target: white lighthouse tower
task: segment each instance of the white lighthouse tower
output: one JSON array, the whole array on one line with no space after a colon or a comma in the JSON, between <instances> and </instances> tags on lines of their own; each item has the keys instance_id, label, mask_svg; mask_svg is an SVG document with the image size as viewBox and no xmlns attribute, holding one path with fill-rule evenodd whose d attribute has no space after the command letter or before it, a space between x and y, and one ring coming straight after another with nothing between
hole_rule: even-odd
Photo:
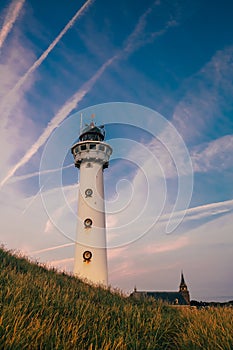
<instances>
[{"instance_id":1,"label":"white lighthouse tower","mask_svg":"<svg viewBox=\"0 0 233 350\"><path fill-rule=\"evenodd\" d=\"M97 127L93 121L80 133L79 141L72 146L71 151L74 157L75 166L80 170L80 176L78 200L78 209L77 232L75 248L75 253L74 274L91 282L107 286L108 282L107 254L106 241L105 209L104 194L103 169L107 168L112 149L108 144L104 142L105 134L103 126Z\"/></svg>"}]
</instances>

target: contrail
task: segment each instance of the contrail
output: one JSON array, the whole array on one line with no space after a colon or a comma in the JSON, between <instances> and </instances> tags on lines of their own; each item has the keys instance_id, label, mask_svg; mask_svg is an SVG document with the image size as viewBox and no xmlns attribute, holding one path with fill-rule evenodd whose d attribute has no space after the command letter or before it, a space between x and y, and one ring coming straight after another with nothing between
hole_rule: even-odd
<instances>
[{"instance_id":1,"label":"contrail","mask_svg":"<svg viewBox=\"0 0 233 350\"><path fill-rule=\"evenodd\" d=\"M188 215L190 212L190 214L206 210L212 210L214 214L215 213L215 209L220 210L221 208L227 210L228 207L229 211L232 210L233 206L233 200L230 200L221 202L213 203L212 203L204 205L191 208L190 207L187 211ZM73 243L68 243L61 245L50 247L35 251L33 251L29 254L37 254L49 251L60 249L70 246L74 245L74 241ZM166 214L161 217L162 220L168 218L170 214ZM180 213L181 212L177 212L178 216Z\"/></svg>"},{"instance_id":2,"label":"contrail","mask_svg":"<svg viewBox=\"0 0 233 350\"><path fill-rule=\"evenodd\" d=\"M62 264L69 262L73 262L74 260L74 258L64 258L66 259L55 260L49 261L48 264L53 265L51 266Z\"/></svg>"},{"instance_id":3,"label":"contrail","mask_svg":"<svg viewBox=\"0 0 233 350\"><path fill-rule=\"evenodd\" d=\"M186 216L186 217L190 215L203 215L200 213L204 212L209 214L207 215L215 215L232 211L233 209L233 199L225 201L212 203L199 206L190 208L186 209L188 210L177 211L174 216L174 218L181 215L182 216L185 212ZM161 216L160 221L166 221L172 213L168 213Z\"/></svg>"},{"instance_id":4,"label":"contrail","mask_svg":"<svg viewBox=\"0 0 233 350\"><path fill-rule=\"evenodd\" d=\"M129 36L123 49L113 56L107 60L89 80L85 83L82 86L65 104L52 119L49 123L47 127L38 139L32 146L19 162L11 169L5 177L0 183L0 188L7 182L9 178L13 176L16 171L22 166L27 163L43 144L47 141L54 129L58 127L61 122L65 119L70 112L75 109L85 96L89 92L96 82L110 65L114 62L124 57L124 53L132 53L133 49L139 48L139 43L133 45L133 39L136 41L140 35L144 27L145 17L150 13L149 8L140 18L134 30ZM155 38L156 34L159 35L163 34L171 26L168 24L166 24L165 28L159 32L152 33L151 37ZM143 43L141 40L140 44L142 47Z\"/></svg>"},{"instance_id":5,"label":"contrail","mask_svg":"<svg viewBox=\"0 0 233 350\"><path fill-rule=\"evenodd\" d=\"M12 101L10 104L9 101L11 100L11 96L21 88L21 87L31 74L39 67L56 45L62 38L66 33L74 24L77 19L81 17L88 8L95 0L87 0L84 4L76 13L60 33L49 46L43 53L34 63L28 70L18 81L11 91L9 92L4 100L3 105L6 109L5 114L6 112L7 116L12 108ZM26 0L22 0L23 3Z\"/></svg>"},{"instance_id":6,"label":"contrail","mask_svg":"<svg viewBox=\"0 0 233 350\"><path fill-rule=\"evenodd\" d=\"M61 171L61 169L65 169L69 168L74 167L74 163L70 164L61 168L52 169L46 170L39 172L39 171L31 173L24 175L16 176L11 179L10 182L13 183L20 181L21 181L34 177L44 174L46 174Z\"/></svg>"},{"instance_id":7,"label":"contrail","mask_svg":"<svg viewBox=\"0 0 233 350\"><path fill-rule=\"evenodd\" d=\"M73 109L77 107L78 103L82 100L106 69L107 67L111 65L113 61L118 58L117 54L103 64L99 69L94 75L94 76L85 83L83 85L68 101L58 112L52 119L47 127L38 139L15 166L11 168L7 175L5 177L0 183L0 188L7 182L9 178L11 178L20 167L27 163L43 144L47 141L54 129L58 127L59 125Z\"/></svg>"},{"instance_id":8,"label":"contrail","mask_svg":"<svg viewBox=\"0 0 233 350\"><path fill-rule=\"evenodd\" d=\"M128 37L124 46L123 51L125 55L128 55L134 52L141 47L154 41L156 37L158 37L166 33L171 27L179 25L177 21L173 19L171 19L165 24L163 28L157 31L147 34L145 33L145 29L147 21L147 17L152 13L153 7L161 5L160 1L156 0L153 5L146 10L140 17L134 30Z\"/></svg>"},{"instance_id":9,"label":"contrail","mask_svg":"<svg viewBox=\"0 0 233 350\"><path fill-rule=\"evenodd\" d=\"M23 216L26 212L30 207L35 200L41 192L44 186L42 186L36 194L37 195L33 196L31 200L23 211L22 214Z\"/></svg>"},{"instance_id":10,"label":"contrail","mask_svg":"<svg viewBox=\"0 0 233 350\"><path fill-rule=\"evenodd\" d=\"M34 254L43 253L49 251L60 249L66 247L74 245L74 243L68 243L61 245L47 248L31 252L30 254Z\"/></svg>"},{"instance_id":11,"label":"contrail","mask_svg":"<svg viewBox=\"0 0 233 350\"><path fill-rule=\"evenodd\" d=\"M24 4L25 0L14 0L10 5L7 12L6 17L3 24L2 28L0 31L0 49L1 49L4 43L14 24L17 19L22 8Z\"/></svg>"}]
</instances>

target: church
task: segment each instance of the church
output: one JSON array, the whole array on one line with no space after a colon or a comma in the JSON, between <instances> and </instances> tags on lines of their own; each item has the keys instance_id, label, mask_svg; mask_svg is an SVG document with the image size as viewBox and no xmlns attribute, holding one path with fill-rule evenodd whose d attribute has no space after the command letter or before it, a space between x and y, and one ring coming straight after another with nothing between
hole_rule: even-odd
<instances>
[{"instance_id":1,"label":"church","mask_svg":"<svg viewBox=\"0 0 233 350\"><path fill-rule=\"evenodd\" d=\"M183 272L181 272L181 279L178 291L138 291L135 286L134 292L130 294L130 296L139 299L147 297L152 297L156 299L156 300L160 300L168 303L174 305L190 305L190 296L189 291L185 282Z\"/></svg>"}]
</instances>

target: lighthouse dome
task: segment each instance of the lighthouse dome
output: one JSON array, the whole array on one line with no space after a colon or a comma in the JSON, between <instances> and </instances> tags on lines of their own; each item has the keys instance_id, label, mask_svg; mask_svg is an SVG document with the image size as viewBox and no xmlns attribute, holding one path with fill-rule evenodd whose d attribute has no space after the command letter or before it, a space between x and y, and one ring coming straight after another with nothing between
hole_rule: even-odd
<instances>
[{"instance_id":1,"label":"lighthouse dome","mask_svg":"<svg viewBox=\"0 0 233 350\"><path fill-rule=\"evenodd\" d=\"M91 124L87 126L83 129L81 135L80 133L79 140L82 141L88 141L86 140L95 141L103 141L105 137L104 125L98 126L97 126L92 122Z\"/></svg>"}]
</instances>

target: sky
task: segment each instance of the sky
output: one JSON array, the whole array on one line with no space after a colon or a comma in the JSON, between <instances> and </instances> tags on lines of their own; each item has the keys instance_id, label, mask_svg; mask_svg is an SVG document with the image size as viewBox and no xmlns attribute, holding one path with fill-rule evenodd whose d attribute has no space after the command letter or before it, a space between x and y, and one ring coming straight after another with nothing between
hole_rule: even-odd
<instances>
[{"instance_id":1,"label":"sky","mask_svg":"<svg viewBox=\"0 0 233 350\"><path fill-rule=\"evenodd\" d=\"M33 260L72 273L73 268L79 174L74 166L70 148L79 136L81 114L83 125L90 122L93 113L96 125L105 124L106 141L114 148L109 167L104 171L108 253L109 284L129 294L136 285L138 290L178 290L182 269L193 300L222 301L233 299L233 274L232 270L233 250L233 84L233 5L231 1L148 0L142 1L121 0L117 1L95 0L80 1L28 0L0 0L0 137L1 157L0 180L0 243L8 249L19 252Z\"/></svg>"}]
</instances>

